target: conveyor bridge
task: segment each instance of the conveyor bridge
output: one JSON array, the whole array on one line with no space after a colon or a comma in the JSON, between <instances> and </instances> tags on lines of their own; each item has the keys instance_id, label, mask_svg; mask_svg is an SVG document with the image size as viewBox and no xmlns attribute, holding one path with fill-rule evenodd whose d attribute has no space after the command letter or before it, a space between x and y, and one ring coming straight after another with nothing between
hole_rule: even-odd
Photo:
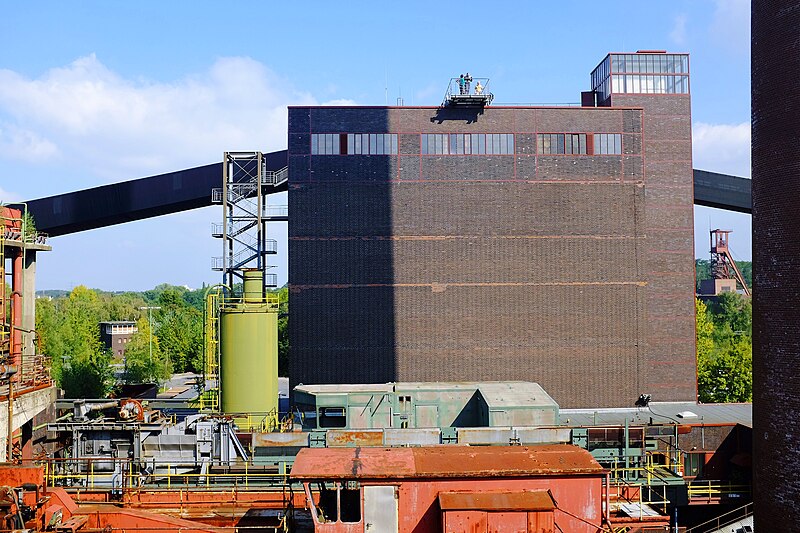
<instances>
[{"instance_id":1,"label":"conveyor bridge","mask_svg":"<svg viewBox=\"0 0 800 533\"><path fill-rule=\"evenodd\" d=\"M36 220L38 230L53 237L209 206L220 201L222 168L222 162L187 169L28 201L28 208ZM751 209L750 180L746 178L694 169L694 204L750 214ZM270 185L272 193L288 191L287 150L265 153L267 172L273 179ZM264 215L270 221L288 221L288 209L284 206L267 206Z\"/></svg>"}]
</instances>

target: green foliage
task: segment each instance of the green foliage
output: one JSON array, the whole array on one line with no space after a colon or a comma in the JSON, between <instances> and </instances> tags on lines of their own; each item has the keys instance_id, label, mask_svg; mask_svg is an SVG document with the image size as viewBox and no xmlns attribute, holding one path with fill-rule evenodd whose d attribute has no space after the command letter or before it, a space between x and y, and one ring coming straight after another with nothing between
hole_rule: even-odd
<instances>
[{"instance_id":1,"label":"green foliage","mask_svg":"<svg viewBox=\"0 0 800 533\"><path fill-rule=\"evenodd\" d=\"M162 351L159 338L151 333L148 317L143 316L137 320L138 332L133 335L126 348L125 355L125 363L124 382L129 383L159 383L169 378L172 372L170 361Z\"/></svg>"},{"instance_id":2,"label":"green foliage","mask_svg":"<svg viewBox=\"0 0 800 533\"><path fill-rule=\"evenodd\" d=\"M749 338L752 334L752 306L750 298L746 298L736 293L720 293L712 305L710 310L714 321L717 341L721 343L730 337L736 335L744 335Z\"/></svg>"},{"instance_id":3,"label":"green foliage","mask_svg":"<svg viewBox=\"0 0 800 533\"><path fill-rule=\"evenodd\" d=\"M695 259L696 280L698 283L702 280L711 279L710 261L702 259Z\"/></svg>"},{"instance_id":4,"label":"green foliage","mask_svg":"<svg viewBox=\"0 0 800 533\"><path fill-rule=\"evenodd\" d=\"M711 279L710 261L705 259L695 259L696 280L699 286L700 281L708 279ZM750 289L752 289L752 261L736 261L736 264L740 270L745 281Z\"/></svg>"},{"instance_id":5,"label":"green foliage","mask_svg":"<svg viewBox=\"0 0 800 533\"><path fill-rule=\"evenodd\" d=\"M698 385L699 398L701 402L711 403L728 402L752 402L752 320L750 299L734 293L723 293L717 297L716 301L708 306L697 299L696 306L696 322Z\"/></svg>"},{"instance_id":6,"label":"green foliage","mask_svg":"<svg viewBox=\"0 0 800 533\"><path fill-rule=\"evenodd\" d=\"M286 286L276 291L280 298L280 302L278 320L278 372L279 376L288 376L290 363L289 354L288 308L288 300L289 292Z\"/></svg>"},{"instance_id":7,"label":"green foliage","mask_svg":"<svg viewBox=\"0 0 800 533\"><path fill-rule=\"evenodd\" d=\"M705 304L700 300L696 298L696 342L697 346L698 360L706 360L710 359L714 351L714 324Z\"/></svg>"},{"instance_id":8,"label":"green foliage","mask_svg":"<svg viewBox=\"0 0 800 533\"><path fill-rule=\"evenodd\" d=\"M99 321L136 320L139 330L126 346L126 371L122 378L126 383L143 382L158 382L167 378L171 372L202 372L203 360L203 311L205 288L190 290L185 287L162 284L153 289L139 293L132 292L114 293L79 287L69 293L51 291L49 297L37 299L37 331L43 343L43 351L52 357L52 375L68 397L104 397L113 385L112 353L104 349L100 341ZM281 298L278 322L279 348L279 375L287 376L289 369L288 316L288 289L284 287L275 291ZM145 306L157 306L162 309L152 311L153 358L150 357L150 324L146 311L139 309Z\"/></svg>"},{"instance_id":9,"label":"green foliage","mask_svg":"<svg viewBox=\"0 0 800 533\"><path fill-rule=\"evenodd\" d=\"M39 300L37 307L37 330L45 353L52 356L52 375L63 389L67 398L87 397L94 398L105 397L113 384L113 375L110 364L111 360L111 353L103 347L100 341L98 324L104 314L100 297L96 292L79 285L67 297L53 300Z\"/></svg>"},{"instance_id":10,"label":"green foliage","mask_svg":"<svg viewBox=\"0 0 800 533\"><path fill-rule=\"evenodd\" d=\"M31 213L26 209L22 216L22 226L24 234L24 239L27 241L32 238L36 236L37 232L35 219Z\"/></svg>"},{"instance_id":11,"label":"green foliage","mask_svg":"<svg viewBox=\"0 0 800 533\"><path fill-rule=\"evenodd\" d=\"M153 314L156 320L155 334L159 340L161 348L176 372L184 372L189 371L198 372L202 370L203 328L202 320L203 316L201 311L189 305L184 297L188 291L181 292L178 288L170 287L159 294L158 305L162 308Z\"/></svg>"}]
</instances>

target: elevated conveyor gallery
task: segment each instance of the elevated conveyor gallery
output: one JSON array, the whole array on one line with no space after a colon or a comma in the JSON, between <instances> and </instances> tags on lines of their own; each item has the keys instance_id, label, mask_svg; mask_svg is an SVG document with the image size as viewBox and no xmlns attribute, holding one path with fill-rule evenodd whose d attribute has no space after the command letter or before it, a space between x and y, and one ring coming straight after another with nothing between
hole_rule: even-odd
<instances>
[{"instance_id":1,"label":"elevated conveyor gallery","mask_svg":"<svg viewBox=\"0 0 800 533\"><path fill-rule=\"evenodd\" d=\"M33 200L27 202L29 212L34 216L38 230L51 236L59 236L208 206L212 205L212 189L221 187L222 162L192 168ZM287 151L266 153L266 171L277 171L287 166ZM287 191L287 179L273 185L273 192ZM285 209L268 218L278 221L287 219Z\"/></svg>"},{"instance_id":2,"label":"elevated conveyor gallery","mask_svg":"<svg viewBox=\"0 0 800 533\"><path fill-rule=\"evenodd\" d=\"M26 202L37 223L37 229L51 236L59 236L208 206L212 205L212 189L220 187L221 162L197 167L33 200ZM694 204L750 214L751 208L750 179L694 169ZM266 171L277 171L287 166L287 150L266 153ZM269 219L282 222L288 219L286 211L282 209ZM273 186L273 193L287 191L287 181L283 180Z\"/></svg>"}]
</instances>

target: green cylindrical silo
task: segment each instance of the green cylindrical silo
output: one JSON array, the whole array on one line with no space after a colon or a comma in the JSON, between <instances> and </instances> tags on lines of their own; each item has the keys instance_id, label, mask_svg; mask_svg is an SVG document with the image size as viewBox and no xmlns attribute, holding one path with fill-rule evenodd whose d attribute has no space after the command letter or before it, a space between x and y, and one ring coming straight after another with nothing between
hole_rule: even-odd
<instances>
[{"instance_id":1,"label":"green cylindrical silo","mask_svg":"<svg viewBox=\"0 0 800 533\"><path fill-rule=\"evenodd\" d=\"M250 422L254 424L266 420L268 427L276 422L278 402L278 375L277 306L265 302L260 293L263 282L260 277L257 281L259 293L257 299L250 286L245 285L245 297L241 303L227 304L220 310L221 344L220 364L221 384L221 412L231 414L251 413ZM241 427L245 422L245 417L235 417Z\"/></svg>"},{"instance_id":2,"label":"green cylindrical silo","mask_svg":"<svg viewBox=\"0 0 800 533\"><path fill-rule=\"evenodd\" d=\"M247 303L258 303L263 301L263 272L255 269L249 269L247 270L243 270L243 291L244 301Z\"/></svg>"}]
</instances>

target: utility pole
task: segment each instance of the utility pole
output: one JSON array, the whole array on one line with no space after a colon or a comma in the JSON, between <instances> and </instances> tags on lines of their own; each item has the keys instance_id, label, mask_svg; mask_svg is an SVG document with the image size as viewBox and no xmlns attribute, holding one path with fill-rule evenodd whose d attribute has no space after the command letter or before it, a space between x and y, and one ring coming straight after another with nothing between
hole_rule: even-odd
<instances>
[{"instance_id":1,"label":"utility pole","mask_svg":"<svg viewBox=\"0 0 800 533\"><path fill-rule=\"evenodd\" d=\"M157 310L162 308L159 306L143 306L138 308L141 310L148 310L149 339L149 358L151 365L153 360L152 355L152 340L153 336L152 327L152 310Z\"/></svg>"}]
</instances>

